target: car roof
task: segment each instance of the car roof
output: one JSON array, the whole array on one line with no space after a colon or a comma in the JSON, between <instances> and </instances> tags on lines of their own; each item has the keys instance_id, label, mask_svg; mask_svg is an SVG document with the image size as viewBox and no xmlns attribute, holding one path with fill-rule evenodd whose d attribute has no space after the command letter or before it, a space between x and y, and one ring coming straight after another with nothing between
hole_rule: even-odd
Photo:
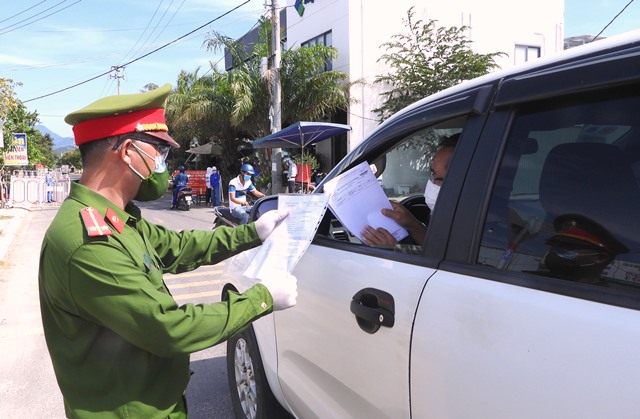
<instances>
[{"instance_id":1,"label":"car roof","mask_svg":"<svg viewBox=\"0 0 640 419\"><path fill-rule=\"evenodd\" d=\"M640 44L640 29L607 38L601 39L554 54L514 66L508 69L499 70L470 80L465 81L419 100L397 112L377 127L375 131L383 129L387 124L391 124L398 119L427 103L433 102L445 97L449 97L474 88L503 79L511 78L525 73L529 73L562 63L574 61L580 58L629 45Z\"/></svg>"}]
</instances>

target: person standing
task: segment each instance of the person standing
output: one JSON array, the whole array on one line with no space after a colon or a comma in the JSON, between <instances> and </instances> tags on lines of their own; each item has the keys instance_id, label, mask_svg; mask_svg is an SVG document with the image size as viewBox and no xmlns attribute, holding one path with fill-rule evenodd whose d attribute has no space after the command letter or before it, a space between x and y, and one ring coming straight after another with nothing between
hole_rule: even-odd
<instances>
[{"instance_id":1,"label":"person standing","mask_svg":"<svg viewBox=\"0 0 640 419\"><path fill-rule=\"evenodd\" d=\"M54 196L53 192L54 182L52 174L50 170L47 170L45 177L45 181L47 194L47 203L55 202L54 201Z\"/></svg>"},{"instance_id":2,"label":"person standing","mask_svg":"<svg viewBox=\"0 0 640 419\"><path fill-rule=\"evenodd\" d=\"M209 179L210 190L211 200L212 206L215 207L221 205L221 177L217 170L217 167L213 166L211 172Z\"/></svg>"},{"instance_id":3,"label":"person standing","mask_svg":"<svg viewBox=\"0 0 640 419\"><path fill-rule=\"evenodd\" d=\"M190 354L218 344L260 317L296 305L296 278L285 272L270 272L262 275L254 285L241 294L230 292L227 301L210 304L177 304L163 281L163 274L184 272L215 263L233 255L261 244L287 214L271 210L254 223L233 228L220 227L213 230L176 232L145 220L134 201L154 201L167 190L168 174L165 161L170 149L179 146L168 133L164 115L164 105L172 87L168 85L145 93L106 97L66 116L65 121L73 126L75 141L80 151L84 170L79 180L72 183L69 195L61 205L42 242L39 269L39 298L45 338L59 387L63 395L66 414L68 418L187 418L187 408L184 394L190 375Z\"/></svg>"},{"instance_id":4,"label":"person standing","mask_svg":"<svg viewBox=\"0 0 640 419\"><path fill-rule=\"evenodd\" d=\"M205 185L206 189L205 194L205 204L208 206L211 201L211 190L210 177L214 167L212 162L211 161L208 167L206 167L205 174Z\"/></svg>"},{"instance_id":5,"label":"person standing","mask_svg":"<svg viewBox=\"0 0 640 419\"><path fill-rule=\"evenodd\" d=\"M296 164L286 151L282 151L281 154L282 159L282 163L284 170L283 174L285 174L287 181L287 189L288 193L294 193L295 191L296 180L297 172L297 168Z\"/></svg>"},{"instance_id":6,"label":"person standing","mask_svg":"<svg viewBox=\"0 0 640 419\"><path fill-rule=\"evenodd\" d=\"M259 198L264 196L264 194L257 190L252 183L251 178L255 173L253 166L249 164L243 164L240 170L240 174L229 181L228 197L229 195L229 207L233 216L234 216L240 220L240 224L246 224L249 219L249 213L252 207L250 203L247 200L247 194L250 193L254 196Z\"/></svg>"}]
</instances>

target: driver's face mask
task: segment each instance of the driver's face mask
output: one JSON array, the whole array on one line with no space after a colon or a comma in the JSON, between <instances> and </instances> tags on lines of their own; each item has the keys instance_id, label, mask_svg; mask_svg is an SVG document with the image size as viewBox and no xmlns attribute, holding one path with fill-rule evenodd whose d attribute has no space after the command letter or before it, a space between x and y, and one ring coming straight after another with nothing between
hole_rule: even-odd
<instances>
[{"instance_id":1,"label":"driver's face mask","mask_svg":"<svg viewBox=\"0 0 640 419\"><path fill-rule=\"evenodd\" d=\"M433 211L439 192L440 186L433 183L430 178L427 182L424 194L425 202L432 212Z\"/></svg>"}]
</instances>

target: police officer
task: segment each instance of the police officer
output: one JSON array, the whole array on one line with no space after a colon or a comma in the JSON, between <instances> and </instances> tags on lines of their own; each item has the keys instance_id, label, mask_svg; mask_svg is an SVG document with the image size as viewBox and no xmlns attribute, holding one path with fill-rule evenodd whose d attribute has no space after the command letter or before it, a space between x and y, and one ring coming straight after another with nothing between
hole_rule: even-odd
<instances>
[{"instance_id":1,"label":"police officer","mask_svg":"<svg viewBox=\"0 0 640 419\"><path fill-rule=\"evenodd\" d=\"M273 211L265 214L257 222L235 228L220 227L212 231L189 231L175 232L145 220L132 200L149 201L159 198L167 188L168 178L165 159L170 148L179 146L168 134L164 114L164 105L172 87L168 84L158 89L139 94L106 97L68 115L64 120L73 126L75 141L81 152L84 170L79 181L72 184L70 192L47 231L41 249L39 276L40 305L46 341L68 417L77 418L113 417L148 418L186 418L186 402L183 397L189 378L189 354L220 343L252 321L273 311L294 306L297 294L295 277L285 273L270 273L242 294L230 293L227 303L177 305L163 281L163 274L185 272L203 265L214 264L232 255L259 245L286 215Z\"/></svg>"}]
</instances>

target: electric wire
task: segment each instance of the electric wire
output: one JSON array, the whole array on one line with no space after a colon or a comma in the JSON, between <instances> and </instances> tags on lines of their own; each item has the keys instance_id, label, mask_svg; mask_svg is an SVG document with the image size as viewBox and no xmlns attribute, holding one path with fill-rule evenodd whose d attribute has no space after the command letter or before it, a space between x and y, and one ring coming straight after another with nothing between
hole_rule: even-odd
<instances>
[{"instance_id":1,"label":"electric wire","mask_svg":"<svg viewBox=\"0 0 640 419\"><path fill-rule=\"evenodd\" d=\"M13 18L18 16L38 6L43 3L44 3L49 0L43 0L38 3L13 15L6 18L2 20L0 20L0 23L2 23Z\"/></svg>"},{"instance_id":2,"label":"electric wire","mask_svg":"<svg viewBox=\"0 0 640 419\"><path fill-rule=\"evenodd\" d=\"M615 21L634 0L630 0L621 10L621 11L615 16L611 20L590 42L592 42L598 38L611 24Z\"/></svg>"},{"instance_id":3,"label":"electric wire","mask_svg":"<svg viewBox=\"0 0 640 419\"><path fill-rule=\"evenodd\" d=\"M250 2L252 0L245 0L244 2L211 20L195 29L153 50L130 61L120 66L120 67L124 67L138 61L167 47L189 36L216 21L224 17ZM111 73L114 70L111 69L83 81L50 93L25 100L23 103L27 103L33 101L47 97L69 90L97 79Z\"/></svg>"},{"instance_id":4,"label":"electric wire","mask_svg":"<svg viewBox=\"0 0 640 419\"><path fill-rule=\"evenodd\" d=\"M22 20L13 24L0 29L0 35L3 35L25 27L32 24L58 13L71 7L82 1L83 0L78 0L73 3L69 5L52 12L38 19L29 22L16 28L9 30L3 31L6 29L8 29L20 24L41 14L52 9L61 4L66 2L68 0L62 0L62 1L51 7L32 16Z\"/></svg>"}]
</instances>

